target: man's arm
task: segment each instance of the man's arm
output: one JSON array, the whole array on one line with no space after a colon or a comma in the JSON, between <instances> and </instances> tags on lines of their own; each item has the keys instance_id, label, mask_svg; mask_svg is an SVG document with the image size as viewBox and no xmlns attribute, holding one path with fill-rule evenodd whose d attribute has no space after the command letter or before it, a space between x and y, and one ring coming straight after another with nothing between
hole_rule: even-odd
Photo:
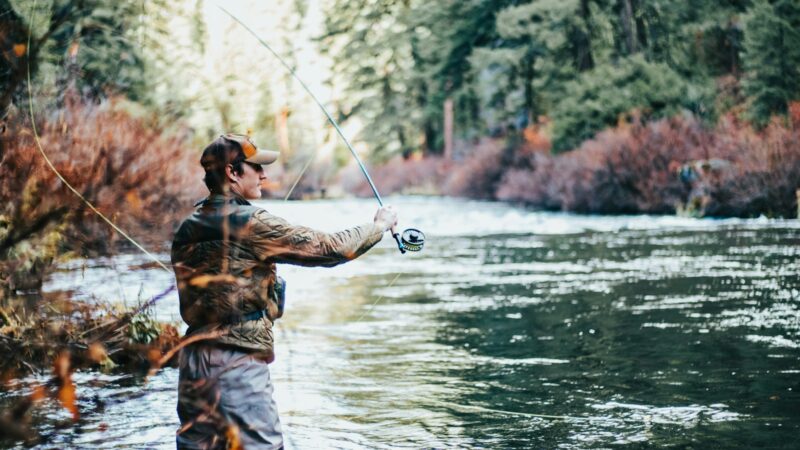
<instances>
[{"instance_id":1,"label":"man's arm","mask_svg":"<svg viewBox=\"0 0 800 450\"><path fill-rule=\"evenodd\" d=\"M273 215L263 210L254 213L252 221L253 225L251 239L253 250L261 260L272 260L279 263L287 263L308 266L322 266L331 267L356 258L366 252L381 240L384 232L396 224L396 215L392 212L389 218L379 212L374 222L335 233L325 233L306 227L293 225L281 218Z\"/></svg>"}]
</instances>

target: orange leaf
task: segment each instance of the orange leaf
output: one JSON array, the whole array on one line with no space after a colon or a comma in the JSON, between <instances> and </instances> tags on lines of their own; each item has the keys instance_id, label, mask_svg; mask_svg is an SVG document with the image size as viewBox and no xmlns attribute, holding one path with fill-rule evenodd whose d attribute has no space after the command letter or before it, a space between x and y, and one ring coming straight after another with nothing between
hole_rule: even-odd
<instances>
[{"instance_id":1,"label":"orange leaf","mask_svg":"<svg viewBox=\"0 0 800 450\"><path fill-rule=\"evenodd\" d=\"M232 275L228 274L221 274L217 275L202 275L194 277L190 280L190 285L203 288L207 287L210 283L237 283L238 279Z\"/></svg>"},{"instance_id":2,"label":"orange leaf","mask_svg":"<svg viewBox=\"0 0 800 450\"><path fill-rule=\"evenodd\" d=\"M88 348L88 358L96 363L102 363L108 358L107 353L103 345L99 343L91 343Z\"/></svg>"},{"instance_id":3,"label":"orange leaf","mask_svg":"<svg viewBox=\"0 0 800 450\"><path fill-rule=\"evenodd\" d=\"M62 352L58 354L54 363L54 375L60 380L62 380L70 377L70 356L69 352Z\"/></svg>"},{"instance_id":4,"label":"orange leaf","mask_svg":"<svg viewBox=\"0 0 800 450\"><path fill-rule=\"evenodd\" d=\"M227 450L243 450L243 448L239 438L239 428L234 425L229 425L226 430L225 434L227 442Z\"/></svg>"},{"instance_id":5,"label":"orange leaf","mask_svg":"<svg viewBox=\"0 0 800 450\"><path fill-rule=\"evenodd\" d=\"M75 385L70 380L59 388L58 394L58 398L62 405L73 415L73 421L77 421L79 418L79 412L76 403Z\"/></svg>"},{"instance_id":6,"label":"orange leaf","mask_svg":"<svg viewBox=\"0 0 800 450\"><path fill-rule=\"evenodd\" d=\"M26 44L25 44L19 43L21 44L15 44L13 47L13 51L16 57L18 57L18 58L22 56L26 53L27 48Z\"/></svg>"},{"instance_id":7,"label":"orange leaf","mask_svg":"<svg viewBox=\"0 0 800 450\"><path fill-rule=\"evenodd\" d=\"M135 190L129 190L125 195L125 199L127 203L131 205L135 210L141 210L141 200Z\"/></svg>"},{"instance_id":8,"label":"orange leaf","mask_svg":"<svg viewBox=\"0 0 800 450\"><path fill-rule=\"evenodd\" d=\"M70 46L68 50L68 56L71 58L75 58L77 54L79 49L79 45L78 41L73 41Z\"/></svg>"},{"instance_id":9,"label":"orange leaf","mask_svg":"<svg viewBox=\"0 0 800 450\"><path fill-rule=\"evenodd\" d=\"M31 395L31 399L33 402L37 402L44 399L46 395L46 391L44 386L40 385L39 385L34 388L32 393Z\"/></svg>"},{"instance_id":10,"label":"orange leaf","mask_svg":"<svg viewBox=\"0 0 800 450\"><path fill-rule=\"evenodd\" d=\"M76 403L75 386L71 379L70 356L69 352L63 352L58 355L54 364L54 373L59 382L59 389L57 394L57 398L67 410L71 412L73 420L77 421L79 417L79 412Z\"/></svg>"}]
</instances>

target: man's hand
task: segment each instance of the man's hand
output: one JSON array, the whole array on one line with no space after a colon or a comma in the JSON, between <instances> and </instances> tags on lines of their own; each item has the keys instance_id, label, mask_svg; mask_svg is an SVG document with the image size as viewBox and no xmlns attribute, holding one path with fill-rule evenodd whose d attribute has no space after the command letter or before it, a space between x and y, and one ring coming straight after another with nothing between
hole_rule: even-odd
<instances>
[{"instance_id":1,"label":"man's hand","mask_svg":"<svg viewBox=\"0 0 800 450\"><path fill-rule=\"evenodd\" d=\"M394 235L394 229L398 222L397 212L395 210L392 206L384 206L379 209L376 214L374 220L376 225L380 226L384 231L391 230Z\"/></svg>"}]
</instances>

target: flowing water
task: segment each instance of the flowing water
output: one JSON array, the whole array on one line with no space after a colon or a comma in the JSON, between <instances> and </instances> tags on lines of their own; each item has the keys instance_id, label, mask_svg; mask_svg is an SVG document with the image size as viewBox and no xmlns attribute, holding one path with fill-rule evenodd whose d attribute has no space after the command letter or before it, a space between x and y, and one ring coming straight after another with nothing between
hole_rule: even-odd
<instances>
[{"instance_id":1,"label":"flowing water","mask_svg":"<svg viewBox=\"0 0 800 450\"><path fill-rule=\"evenodd\" d=\"M331 269L280 266L279 273L288 280L288 311L276 329L277 360L271 367L288 448L655 448L800 448L800 224L796 221L683 219L672 217L594 217L535 212L503 204L455 200L401 197L390 199L401 212L401 225L421 228L428 237L423 253L400 255L390 239L357 261ZM174 448L177 370L165 368L145 385L138 377L81 373L76 378L83 416L77 426L63 426L66 412L54 407L41 412L49 417L41 429L53 447ZM173 277L157 270L130 270L147 260L137 254L64 266L47 284L46 290L73 290L76 297L119 298L131 304L168 289ZM263 202L265 208L292 221L331 231L371 219L374 200L339 200L295 203ZM177 320L177 297L173 292L156 306L160 320Z\"/></svg>"}]
</instances>

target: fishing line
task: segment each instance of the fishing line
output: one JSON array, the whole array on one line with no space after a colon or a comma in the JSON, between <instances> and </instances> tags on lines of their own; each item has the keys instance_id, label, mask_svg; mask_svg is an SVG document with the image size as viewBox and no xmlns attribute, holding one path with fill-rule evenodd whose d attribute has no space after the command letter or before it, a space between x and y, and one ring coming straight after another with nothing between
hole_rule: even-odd
<instances>
[{"instance_id":1,"label":"fishing line","mask_svg":"<svg viewBox=\"0 0 800 450\"><path fill-rule=\"evenodd\" d=\"M313 160L316 154L312 154L308 159L295 181L287 193L284 198L284 202L288 201L289 198L295 188L296 187Z\"/></svg>"},{"instance_id":2,"label":"fishing line","mask_svg":"<svg viewBox=\"0 0 800 450\"><path fill-rule=\"evenodd\" d=\"M384 297L384 295L381 295L371 304L369 308L360 315L353 323L359 323L363 317L372 312L374 308ZM393 285L402 274L400 271L394 278L386 287L386 289L391 288Z\"/></svg>"},{"instance_id":3,"label":"fishing line","mask_svg":"<svg viewBox=\"0 0 800 450\"><path fill-rule=\"evenodd\" d=\"M134 239L101 212L75 188L74 188L56 168L44 150L37 131L33 107L31 81L31 72L30 67L31 53L30 48L34 16L37 0L34 0L31 10L29 29L29 33L26 50L27 54L27 75L29 112L31 120L31 126L36 144L36 147L50 169L65 185L71 191L91 210L110 226L150 258L164 270L171 273L170 269L154 255L147 250Z\"/></svg>"},{"instance_id":4,"label":"fishing line","mask_svg":"<svg viewBox=\"0 0 800 450\"><path fill-rule=\"evenodd\" d=\"M31 9L29 23L29 32L26 50L27 54L26 63L27 75L28 107L31 123L31 127L38 152L40 153L47 166L66 187L76 196L93 212L111 227L158 265L163 270L171 274L172 272L161 260L151 253L100 211L61 174L52 162L44 150L36 125L33 107L31 69L30 70L32 32L34 23L35 11L38 0L34 0ZM161 299L165 297L175 289L177 285L173 284L164 291L156 295L133 311L132 317L138 315ZM118 328L119 330L128 324L124 324Z\"/></svg>"},{"instance_id":5,"label":"fishing line","mask_svg":"<svg viewBox=\"0 0 800 450\"><path fill-rule=\"evenodd\" d=\"M60 173L44 150L37 128L33 105L31 66L31 51L32 34L36 9L38 0L34 0L30 12L26 65L27 73L28 109L31 121L31 126L37 150L44 160L47 166L64 185L88 208L112 228L158 265L164 271L171 273L173 272L158 258L104 214L88 199L82 194ZM324 106L287 63L248 27L229 12L218 5L224 11L258 39L264 46L268 48L305 89L323 111L351 152L360 166L381 206L383 206L382 200L373 182L360 159L344 135L336 122ZM174 283L164 291L154 296L134 311L134 315L140 313L160 300L176 289ZM286 201L297 185L313 159L313 155L306 163L297 179L288 192L284 201ZM382 300L382 295L355 321L358 322ZM387 287L391 287L401 274L398 274ZM185 341L181 346L186 345Z\"/></svg>"}]
</instances>

